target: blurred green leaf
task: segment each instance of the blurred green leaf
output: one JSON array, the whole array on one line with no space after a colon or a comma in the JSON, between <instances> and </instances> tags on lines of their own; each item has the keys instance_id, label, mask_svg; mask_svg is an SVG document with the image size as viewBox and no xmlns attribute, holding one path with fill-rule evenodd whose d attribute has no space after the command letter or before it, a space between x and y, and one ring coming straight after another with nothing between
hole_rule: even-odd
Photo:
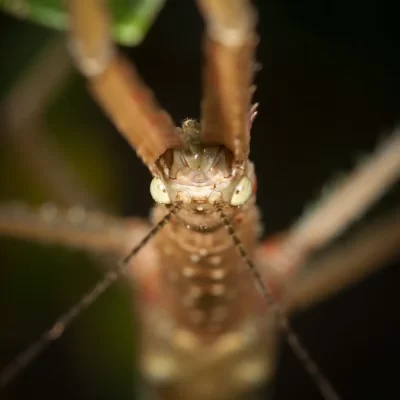
<instances>
[{"instance_id":1,"label":"blurred green leaf","mask_svg":"<svg viewBox=\"0 0 400 400\"><path fill-rule=\"evenodd\" d=\"M138 45L144 38L165 2L165 0L110 0L108 2L113 21L112 32L114 38L119 44L133 46ZM19 18L24 19L58 30L65 30L68 24L68 17L66 9L65 1L61 0L0 0L0 8L13 15Z\"/></svg>"}]
</instances>

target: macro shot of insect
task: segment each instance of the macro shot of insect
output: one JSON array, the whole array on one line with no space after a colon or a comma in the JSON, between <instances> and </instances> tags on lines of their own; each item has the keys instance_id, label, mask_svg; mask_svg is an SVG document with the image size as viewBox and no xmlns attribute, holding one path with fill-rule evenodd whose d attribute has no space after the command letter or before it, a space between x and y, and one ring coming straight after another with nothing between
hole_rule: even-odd
<instances>
[{"instance_id":1,"label":"macro shot of insect","mask_svg":"<svg viewBox=\"0 0 400 400\"><path fill-rule=\"evenodd\" d=\"M142 0L130 1L70 0L66 2L0 1L4 11L0 18L2 28L0 86L0 203L0 381L1 399L21 399L35 395L52 398L224 399L335 399L396 398L400 392L397 386L400 324L398 305L400 231L398 178L400 174L400 108L400 60L393 49L400 43L399 33L391 28L389 6L384 3L374 9L307 4L300 1L200 0Z\"/></svg>"}]
</instances>

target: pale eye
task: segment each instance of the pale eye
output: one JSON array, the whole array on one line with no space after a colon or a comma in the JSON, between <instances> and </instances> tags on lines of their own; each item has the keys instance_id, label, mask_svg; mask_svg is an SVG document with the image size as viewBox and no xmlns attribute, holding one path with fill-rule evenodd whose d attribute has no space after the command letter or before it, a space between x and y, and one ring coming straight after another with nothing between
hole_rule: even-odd
<instances>
[{"instance_id":1,"label":"pale eye","mask_svg":"<svg viewBox=\"0 0 400 400\"><path fill-rule=\"evenodd\" d=\"M157 203L164 204L170 204L171 202L170 198L168 194L165 186L162 181L158 178L154 178L151 183L150 188L150 192L153 198Z\"/></svg>"},{"instance_id":2,"label":"pale eye","mask_svg":"<svg viewBox=\"0 0 400 400\"><path fill-rule=\"evenodd\" d=\"M233 206L238 206L242 205L247 202L247 201L250 197L252 193L252 184L250 180L246 177L244 177L238 184L232 197L230 203Z\"/></svg>"}]
</instances>

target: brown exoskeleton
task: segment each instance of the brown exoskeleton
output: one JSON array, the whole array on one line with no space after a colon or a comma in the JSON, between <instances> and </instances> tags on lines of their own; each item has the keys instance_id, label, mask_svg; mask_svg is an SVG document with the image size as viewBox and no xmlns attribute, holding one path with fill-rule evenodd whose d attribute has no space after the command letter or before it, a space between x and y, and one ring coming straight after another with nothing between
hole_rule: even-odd
<instances>
[{"instance_id":1,"label":"brown exoskeleton","mask_svg":"<svg viewBox=\"0 0 400 400\"><path fill-rule=\"evenodd\" d=\"M257 217L250 208L249 195L235 203L234 196L249 192L253 180L247 159L250 121L252 117L250 98L255 46L253 12L248 2L235 2L238 8L231 16L227 2L221 1L215 9L215 3L204 1L202 7L208 25L207 32L205 99L200 127L188 120L182 127L183 135L193 130L201 145L188 145L167 117L154 108L154 103L135 74L131 75L124 61L114 57L111 46L103 48L107 25L104 14L90 20L94 27L80 13L87 6L95 16L97 4L89 2L84 5L71 2L76 36L71 46L81 68L91 81L92 89L118 127L134 145L154 176L152 189L154 200L164 204L180 204L175 219L165 227L164 236L158 236L152 245L165 253L160 259L169 261L147 275L139 259L132 265L133 273L142 288L151 280L152 291L156 291L156 306L151 302L142 322L148 341L143 347L142 370L155 387L167 385L167 392L206 398L237 395L262 382L273 371L268 369L268 363L273 363L261 350L268 337L258 323L249 322L256 332L255 341L236 347L243 339L252 336L243 320L254 314L261 326L269 323L262 310L262 303L251 288L249 274L237 254L242 245L235 239L236 245L231 245L235 234L226 235L225 228L230 226L223 221L236 217L232 222L250 258L256 260L268 288L273 281L276 297L281 302L279 313L307 300L310 290L320 277L312 277L298 285L290 281L292 293L282 282L315 251L324 245L358 215L398 176L399 140L396 133L369 162L361 166L328 197L322 200L320 208L290 229L274 253L261 250L258 256L252 248L256 241ZM203 159L210 169L225 164L229 169L221 174L224 179L232 178L232 185L227 192L218 187L219 181L210 183L204 176L193 185L196 189L193 194L187 182L178 182L180 171L175 162L182 162L192 175L198 176ZM26 221L10 220L3 217L4 230L18 235L39 232L38 225L26 225ZM122 228L113 241L99 241L98 245L126 250L131 244L124 240L130 226ZM85 246L85 238L78 235L81 229L73 230L58 239L55 231L51 233L53 239ZM399 222L389 217L387 246L394 247ZM49 341L55 339L66 326L65 321L60 321L50 329ZM235 263L236 280L218 283ZM324 391L324 379L318 374L317 380L327 398L333 398L331 390ZM224 266L217 271L201 264L203 258L206 263ZM342 286L353 279L337 272L335 280L342 276ZM161 218L166 209L159 205L154 216ZM199 305L192 302L203 295L211 297ZM313 365L307 356L301 360L313 370ZM46 221L39 218L44 232L48 235ZM227 354L227 342L237 353ZM195 291L191 298L185 304L185 294ZM185 256L192 264L175 261ZM198 287L196 279L203 279L205 287ZM235 259L226 265L222 263L229 256ZM194 350L205 359L194 359ZM168 185L167 178L174 179L172 188ZM242 295L228 293L231 287ZM247 360L247 351L257 357ZM248 371L253 371L248 380L239 381L248 375ZM91 33L98 31L99 36L91 37ZM172 244L165 241L181 239ZM222 216L218 207L226 210ZM66 232L71 228L66 220ZM374 254L380 252L371 245ZM241 228L248 226L249 234ZM99 230L97 239L103 239ZM230 253L221 256L221 250ZM215 372L228 374L221 377ZM163 312L157 310L159 302ZM272 357L271 346L267 353ZM289 341L294 339L289 331ZM231 355L236 363L231 365ZM189 180L186 174L181 179ZM166 344L172 347L165 351Z\"/></svg>"}]
</instances>

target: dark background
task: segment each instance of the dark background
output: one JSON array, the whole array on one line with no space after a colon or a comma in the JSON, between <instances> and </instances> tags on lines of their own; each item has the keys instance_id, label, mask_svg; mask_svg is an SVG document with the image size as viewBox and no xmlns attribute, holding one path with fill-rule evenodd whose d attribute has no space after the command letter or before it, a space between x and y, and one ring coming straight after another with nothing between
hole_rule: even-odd
<instances>
[{"instance_id":1,"label":"dark background","mask_svg":"<svg viewBox=\"0 0 400 400\"><path fill-rule=\"evenodd\" d=\"M263 1L258 3L260 14L259 32L262 36L257 56L263 67L257 78L258 89L254 98L262 104L253 129L251 158L255 161L259 185L258 196L267 235L284 229L300 215L305 204L317 198L322 185L338 173L350 170L356 164L356 155L370 153L384 133L390 131L400 116L400 35L397 11L390 1L344 2L287 0ZM328 301L293 318L293 325L311 353L344 399L386 399L399 397L400 318L398 314L400 277L397 260L392 265ZM62 339L56 343L0 396L7 399L24 399L28 397L67 399L132 398L132 362L134 330L126 291L114 287L76 322ZM98 278L99 272L84 254L54 246L44 246L3 238L0 243L0 361L2 365L32 341L87 288ZM83 79L75 73L60 93L56 93L46 116L51 134L65 146L68 155L91 189L100 197L110 210L120 214L146 216L151 205L148 187L151 178L127 144L115 131L86 93ZM143 44L134 49L125 50L177 124L185 117L199 117L201 56L200 45L202 22L192 1L169 0ZM4 98L26 63L54 32L0 14L0 81ZM48 198L40 186L40 172L26 171L19 167L16 157L3 140L1 144L1 198L3 202L18 198L37 205ZM288 348L283 345L275 391L276 399L320 399L317 389ZM367 216L392 205L397 194L393 192Z\"/></svg>"}]
</instances>

